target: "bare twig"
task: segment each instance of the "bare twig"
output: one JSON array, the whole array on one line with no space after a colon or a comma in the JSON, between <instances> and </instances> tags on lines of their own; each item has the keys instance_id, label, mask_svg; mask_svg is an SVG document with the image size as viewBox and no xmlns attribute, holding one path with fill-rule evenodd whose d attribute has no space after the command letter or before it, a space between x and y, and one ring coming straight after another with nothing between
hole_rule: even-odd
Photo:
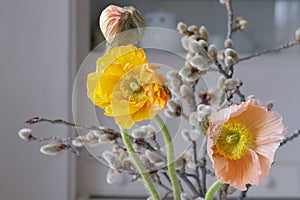
<instances>
[{"instance_id":1,"label":"bare twig","mask_svg":"<svg viewBox=\"0 0 300 200\"><path fill-rule=\"evenodd\" d=\"M279 51L290 48L291 47L296 45L298 44L294 42L296 41L291 41L291 42L284 44L276 48L272 49L267 49L260 52L255 53L245 57L237 59L236 63L243 61L256 57L266 54L279 52Z\"/></svg>"},{"instance_id":2,"label":"bare twig","mask_svg":"<svg viewBox=\"0 0 300 200\"><path fill-rule=\"evenodd\" d=\"M181 179L185 182L188 187L190 188L194 195L203 196L203 194L200 194L197 190L193 184L187 177L184 172L185 171L180 171L182 172L177 172L177 173Z\"/></svg>"},{"instance_id":3,"label":"bare twig","mask_svg":"<svg viewBox=\"0 0 300 200\"><path fill-rule=\"evenodd\" d=\"M233 17L232 3L231 1L227 1L226 5L227 13L227 34L226 38L229 39L231 39L232 35L232 31Z\"/></svg>"},{"instance_id":4,"label":"bare twig","mask_svg":"<svg viewBox=\"0 0 300 200\"><path fill-rule=\"evenodd\" d=\"M287 142L291 141L299 136L300 136L300 129L296 131L295 131L292 135L287 137L281 142L279 147L280 147L286 144Z\"/></svg>"},{"instance_id":5,"label":"bare twig","mask_svg":"<svg viewBox=\"0 0 300 200\"><path fill-rule=\"evenodd\" d=\"M197 176L196 180L198 187L198 191L202 191L201 190L203 191L203 189L200 182L200 178L199 169L197 157L197 146L195 141L192 142L193 154L194 158L195 170L196 178ZM205 194L204 192L203 194Z\"/></svg>"},{"instance_id":6,"label":"bare twig","mask_svg":"<svg viewBox=\"0 0 300 200\"><path fill-rule=\"evenodd\" d=\"M205 196L207 188L206 187L206 175L207 171L206 166L206 153L207 155L206 149L207 143L207 139L206 136L203 140L200 151L200 167L202 176L201 180L202 192Z\"/></svg>"}]
</instances>

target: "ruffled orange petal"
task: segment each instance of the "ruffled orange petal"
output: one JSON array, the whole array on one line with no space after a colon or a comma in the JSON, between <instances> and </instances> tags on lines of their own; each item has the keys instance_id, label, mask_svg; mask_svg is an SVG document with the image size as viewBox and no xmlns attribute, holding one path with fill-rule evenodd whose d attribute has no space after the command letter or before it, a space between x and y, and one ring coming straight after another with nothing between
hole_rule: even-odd
<instances>
[{"instance_id":1,"label":"ruffled orange petal","mask_svg":"<svg viewBox=\"0 0 300 200\"><path fill-rule=\"evenodd\" d=\"M213 160L214 160L213 164L215 171L217 177L221 182L230 184L232 186L240 190L246 190L246 184L249 183L253 185L258 185L260 181L260 179L262 172L260 162L255 152L249 149L247 153L242 159L238 160L230 160L218 154L214 154L213 156Z\"/></svg>"}]
</instances>

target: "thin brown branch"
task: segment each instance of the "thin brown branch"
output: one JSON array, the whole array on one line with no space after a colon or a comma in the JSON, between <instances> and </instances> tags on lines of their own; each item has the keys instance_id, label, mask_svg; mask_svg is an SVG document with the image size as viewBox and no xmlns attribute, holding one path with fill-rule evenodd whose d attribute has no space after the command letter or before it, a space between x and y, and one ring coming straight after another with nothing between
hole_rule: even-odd
<instances>
[{"instance_id":1,"label":"thin brown branch","mask_svg":"<svg viewBox=\"0 0 300 200\"><path fill-rule=\"evenodd\" d=\"M114 140L118 138L121 138L121 133L113 129L104 127L90 126L89 127L80 125L66 121L61 119L57 119L53 120L39 117L35 117L26 121L26 123L30 124L34 124L42 122L45 122L53 124L58 124L80 129L87 130L93 130L103 132L103 133L111 136L110 140ZM132 142L138 145L142 146L146 149L150 150L151 151L156 151L156 150L152 145L142 138L143 139L136 139L131 136L129 136Z\"/></svg>"},{"instance_id":2,"label":"thin brown branch","mask_svg":"<svg viewBox=\"0 0 300 200\"><path fill-rule=\"evenodd\" d=\"M232 31L233 19L233 14L232 3L233 2L229 1L226 3L227 15L227 34L226 38L229 39L231 39L232 35Z\"/></svg>"},{"instance_id":3,"label":"thin brown branch","mask_svg":"<svg viewBox=\"0 0 300 200\"><path fill-rule=\"evenodd\" d=\"M284 145L288 142L291 141L299 136L300 136L300 129L296 131L291 135L292 136L287 137L281 142L279 147L283 146Z\"/></svg>"},{"instance_id":4,"label":"thin brown branch","mask_svg":"<svg viewBox=\"0 0 300 200\"><path fill-rule=\"evenodd\" d=\"M207 156L206 148L207 144L207 140L206 136L203 140L201 147L200 154L200 167L202 178L201 177L202 194L205 195L207 190L206 185L207 172L206 165L206 154Z\"/></svg>"},{"instance_id":5,"label":"thin brown branch","mask_svg":"<svg viewBox=\"0 0 300 200\"><path fill-rule=\"evenodd\" d=\"M260 56L266 54L280 52L282 50L290 48L298 44L294 42L296 41L291 41L291 42L284 44L276 48L272 49L267 49L260 52L254 53L248 56L241 58L237 59L236 63L243 61L248 60L252 58Z\"/></svg>"},{"instance_id":6,"label":"thin brown branch","mask_svg":"<svg viewBox=\"0 0 300 200\"><path fill-rule=\"evenodd\" d=\"M203 189L200 182L200 178L199 169L197 157L197 146L195 141L192 142L193 154L195 167L194 171L195 169L196 178L197 176L196 180L198 187L198 191L202 191L201 190L203 191Z\"/></svg>"},{"instance_id":7,"label":"thin brown branch","mask_svg":"<svg viewBox=\"0 0 300 200\"><path fill-rule=\"evenodd\" d=\"M198 195L202 196L204 195L200 195L200 194L197 190L193 184L187 177L188 176L186 176L184 171L182 171L177 173L179 176L186 184L191 190L193 193L195 195L200 196Z\"/></svg>"}]
</instances>

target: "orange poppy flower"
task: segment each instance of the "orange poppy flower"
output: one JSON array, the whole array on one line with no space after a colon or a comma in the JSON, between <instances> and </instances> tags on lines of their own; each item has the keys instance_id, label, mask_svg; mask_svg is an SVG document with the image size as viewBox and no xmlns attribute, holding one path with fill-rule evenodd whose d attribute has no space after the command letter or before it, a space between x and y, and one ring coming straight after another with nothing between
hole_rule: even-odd
<instances>
[{"instance_id":1,"label":"orange poppy flower","mask_svg":"<svg viewBox=\"0 0 300 200\"><path fill-rule=\"evenodd\" d=\"M158 110L164 109L169 98L168 92L164 86L166 79L161 75L156 73L156 71L159 67L148 64L148 62L144 51L140 47L139 49L132 45L115 47L97 60L97 68L96 72L90 73L87 79L87 85L88 91L87 95L92 101L96 105L101 108L105 109L105 115L115 117L115 122L125 129L131 128L135 122L153 118L157 114Z\"/></svg>"},{"instance_id":2,"label":"orange poppy flower","mask_svg":"<svg viewBox=\"0 0 300 200\"><path fill-rule=\"evenodd\" d=\"M221 110L211 115L208 132L208 139L207 148L208 154L211 159L218 180L223 183L227 183L236 188L242 190L246 190L246 184L251 184L258 185L268 173L274 158L274 154L286 132L286 129L282 123L282 117L278 113L271 111L264 107L260 101L251 98L250 100L239 105L234 105Z\"/></svg>"}]
</instances>

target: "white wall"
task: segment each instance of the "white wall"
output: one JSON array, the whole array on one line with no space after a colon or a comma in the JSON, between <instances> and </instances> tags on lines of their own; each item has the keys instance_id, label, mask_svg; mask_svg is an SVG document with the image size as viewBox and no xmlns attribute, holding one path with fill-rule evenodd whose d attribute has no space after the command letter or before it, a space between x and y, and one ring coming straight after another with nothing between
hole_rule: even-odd
<instances>
[{"instance_id":1,"label":"white wall","mask_svg":"<svg viewBox=\"0 0 300 200\"><path fill-rule=\"evenodd\" d=\"M0 87L1 94L0 104L0 200L7 200L69 200L68 193L68 159L69 155L65 153L58 157L50 158L39 153L40 144L28 144L17 137L17 130L25 126L24 121L35 116L54 118L58 117L67 119L69 115L70 88L69 61L69 43L70 39L69 26L69 0L1 0L0 5ZM31 126L35 133L42 136L51 135L66 136L68 130L59 126L45 125Z\"/></svg>"}]
</instances>

